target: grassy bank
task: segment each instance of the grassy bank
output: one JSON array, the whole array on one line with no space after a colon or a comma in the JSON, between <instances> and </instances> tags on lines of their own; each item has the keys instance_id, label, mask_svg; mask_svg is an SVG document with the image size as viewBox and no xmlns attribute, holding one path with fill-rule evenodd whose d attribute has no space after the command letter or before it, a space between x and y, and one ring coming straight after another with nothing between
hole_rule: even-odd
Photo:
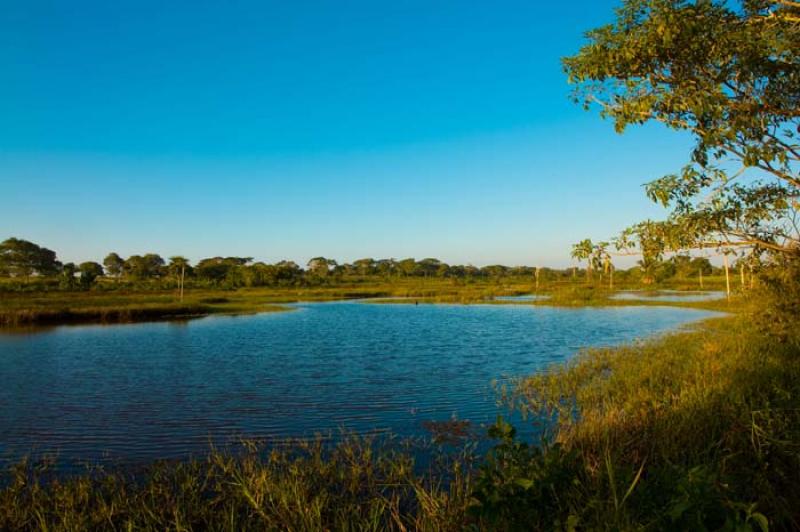
<instances>
[{"instance_id":1,"label":"grassy bank","mask_svg":"<svg viewBox=\"0 0 800 532\"><path fill-rule=\"evenodd\" d=\"M570 363L522 380L515 389L506 391L506 401L525 412L553 420L549 445L539 454L514 441L510 431L500 433L504 440L489 468L492 480L484 492L500 496L488 506L504 529L531 522L547 529L555 514L563 523L570 522L591 528L711 530L756 529L797 529L800 525L800 343L796 337L779 340L753 326L754 316L746 311L740 316L711 320L694 331L675 334L649 342L619 348L586 350ZM552 486L552 492L541 489L541 484Z\"/></svg>"},{"instance_id":2,"label":"grassy bank","mask_svg":"<svg viewBox=\"0 0 800 532\"><path fill-rule=\"evenodd\" d=\"M229 298L217 293L189 294L182 302L170 294L154 294L54 293L50 294L29 295L24 298L4 296L0 302L0 327L16 327L88 323L124 323L197 318L216 313L238 314L245 313L283 311L285 307L263 301L258 298Z\"/></svg>"}]
</instances>

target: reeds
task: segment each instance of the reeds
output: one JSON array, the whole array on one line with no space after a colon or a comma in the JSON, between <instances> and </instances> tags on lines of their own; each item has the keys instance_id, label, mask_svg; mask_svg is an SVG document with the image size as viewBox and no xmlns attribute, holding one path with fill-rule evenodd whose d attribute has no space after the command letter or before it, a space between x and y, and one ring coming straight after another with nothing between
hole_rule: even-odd
<instances>
[{"instance_id":1,"label":"reeds","mask_svg":"<svg viewBox=\"0 0 800 532\"><path fill-rule=\"evenodd\" d=\"M180 462L158 463L135 475L118 472L90 471L85 474L48 482L43 481L44 471L26 462L15 466L7 480L8 484L0 493L0 530L53 530L70 531L103 530L461 530L467 524L465 509L470 490L468 474L469 461L465 453L442 457L420 472L409 449L392 445L383 445L371 439L351 436L332 447L319 440L299 442L269 450L252 443L235 452L212 451L205 459Z\"/></svg>"}]
</instances>

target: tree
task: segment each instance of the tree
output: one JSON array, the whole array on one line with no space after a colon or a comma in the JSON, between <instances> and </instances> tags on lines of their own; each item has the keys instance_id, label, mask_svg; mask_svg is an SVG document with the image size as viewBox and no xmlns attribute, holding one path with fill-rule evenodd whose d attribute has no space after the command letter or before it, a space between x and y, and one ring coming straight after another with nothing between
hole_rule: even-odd
<instances>
[{"instance_id":1,"label":"tree","mask_svg":"<svg viewBox=\"0 0 800 532\"><path fill-rule=\"evenodd\" d=\"M579 262L586 261L587 263L587 267L586 271L587 281L591 280L592 274L592 263L591 258L593 253L594 245L590 239L586 239L573 245L571 253L571 257L579 261Z\"/></svg>"},{"instance_id":2,"label":"tree","mask_svg":"<svg viewBox=\"0 0 800 532\"><path fill-rule=\"evenodd\" d=\"M80 280L81 286L87 289L95 282L97 278L102 276L104 272L102 266L95 262L83 262L77 267L80 274Z\"/></svg>"},{"instance_id":3,"label":"tree","mask_svg":"<svg viewBox=\"0 0 800 532\"><path fill-rule=\"evenodd\" d=\"M74 263L70 262L63 265L61 269L59 283L60 287L66 289L71 289L75 287L76 283L75 275L77 271L77 268Z\"/></svg>"},{"instance_id":4,"label":"tree","mask_svg":"<svg viewBox=\"0 0 800 532\"><path fill-rule=\"evenodd\" d=\"M505 276L508 270L507 266L499 265L488 265L481 268L481 272L485 274L487 277L494 278L499 278Z\"/></svg>"},{"instance_id":5,"label":"tree","mask_svg":"<svg viewBox=\"0 0 800 532\"><path fill-rule=\"evenodd\" d=\"M358 274L364 276L371 275L375 273L377 264L375 260L371 258L363 258L353 262L353 266Z\"/></svg>"},{"instance_id":6,"label":"tree","mask_svg":"<svg viewBox=\"0 0 800 532\"><path fill-rule=\"evenodd\" d=\"M34 274L42 276L53 275L57 273L60 265L56 259L56 253L26 240L15 238L10 238L0 243L0 274L10 276L27 278Z\"/></svg>"},{"instance_id":7,"label":"tree","mask_svg":"<svg viewBox=\"0 0 800 532\"><path fill-rule=\"evenodd\" d=\"M175 278L179 288L179 299L183 303L185 279L187 273L190 273L191 267L188 260L181 256L174 256L169 258L170 262L167 268L170 275Z\"/></svg>"},{"instance_id":8,"label":"tree","mask_svg":"<svg viewBox=\"0 0 800 532\"><path fill-rule=\"evenodd\" d=\"M588 43L575 55L563 61L570 81L576 84L574 97L587 108L599 104L602 116L612 119L618 132L633 124L657 121L673 129L691 132L696 142L688 163L679 173L662 177L646 185L649 198L672 210L662 226L636 226L628 237L661 238L666 250L711 247L726 249L739 246L797 254L800 236L794 222L800 194L800 146L796 138L800 132L800 3L793 0L702 1L672 0L625 0L615 22L588 32ZM680 234L680 248L669 240ZM642 245L643 253L654 252Z\"/></svg>"},{"instance_id":9,"label":"tree","mask_svg":"<svg viewBox=\"0 0 800 532\"><path fill-rule=\"evenodd\" d=\"M226 280L226 284L235 285L240 281L244 284L244 276L240 275L239 270L248 263L252 261L252 257L214 257L203 259L198 262L194 270L196 274L199 278L219 283Z\"/></svg>"},{"instance_id":10,"label":"tree","mask_svg":"<svg viewBox=\"0 0 800 532\"><path fill-rule=\"evenodd\" d=\"M104 258L103 263L105 268L105 272L110 276L117 278L119 278L123 272L125 262L116 252L111 252Z\"/></svg>"},{"instance_id":11,"label":"tree","mask_svg":"<svg viewBox=\"0 0 800 532\"><path fill-rule=\"evenodd\" d=\"M301 268L293 261L284 261L286 260L278 262L275 266L277 271L276 274L276 278L280 281L286 283L295 283L300 279L302 272Z\"/></svg>"},{"instance_id":12,"label":"tree","mask_svg":"<svg viewBox=\"0 0 800 532\"><path fill-rule=\"evenodd\" d=\"M411 258L407 258L399 261L397 265L398 270L406 277L415 275L417 270L417 263L415 259Z\"/></svg>"},{"instance_id":13,"label":"tree","mask_svg":"<svg viewBox=\"0 0 800 532\"><path fill-rule=\"evenodd\" d=\"M397 261L392 258L388 259L381 259L376 262L375 268L378 273L387 277L389 277L397 272L398 268Z\"/></svg>"},{"instance_id":14,"label":"tree","mask_svg":"<svg viewBox=\"0 0 800 532\"><path fill-rule=\"evenodd\" d=\"M180 280L181 276L190 275L192 269L189 263L189 260L181 256L173 256L169 258L169 263L167 266L167 271L169 275L177 280Z\"/></svg>"},{"instance_id":15,"label":"tree","mask_svg":"<svg viewBox=\"0 0 800 532\"><path fill-rule=\"evenodd\" d=\"M444 266L446 271L447 266L437 259L433 258L426 258L417 262L416 267L416 271L418 275L422 275L425 277L434 277L440 272L440 268Z\"/></svg>"},{"instance_id":16,"label":"tree","mask_svg":"<svg viewBox=\"0 0 800 532\"><path fill-rule=\"evenodd\" d=\"M163 273L164 261L159 255L151 253L143 256L138 255L134 255L125 260L123 268L124 273L133 279L142 280L161 277Z\"/></svg>"},{"instance_id":17,"label":"tree","mask_svg":"<svg viewBox=\"0 0 800 532\"><path fill-rule=\"evenodd\" d=\"M307 267L310 272L318 276L323 277L327 276L330 271L337 266L337 261L323 257L316 257L309 260L307 264Z\"/></svg>"}]
</instances>

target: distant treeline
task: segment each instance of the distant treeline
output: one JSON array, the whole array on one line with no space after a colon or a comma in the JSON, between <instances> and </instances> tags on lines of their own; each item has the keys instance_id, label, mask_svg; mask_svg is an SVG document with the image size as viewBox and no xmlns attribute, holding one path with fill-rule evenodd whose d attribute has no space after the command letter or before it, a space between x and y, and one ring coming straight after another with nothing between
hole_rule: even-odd
<instances>
[{"instance_id":1,"label":"distant treeline","mask_svg":"<svg viewBox=\"0 0 800 532\"><path fill-rule=\"evenodd\" d=\"M34 288L89 289L101 283L103 287L135 286L172 287L182 282L189 286L230 288L268 286L307 286L405 278L441 278L467 281L484 279L521 278L538 279L542 283L577 278L577 268L555 269L541 267L492 265L481 267L469 265L449 265L435 258L415 259L383 259L363 258L350 263L342 263L323 257L314 257L303 267L291 261L282 261L272 264L254 262L252 257L213 257L203 259L194 264L182 256L173 256L166 259L155 253L123 257L113 251L104 258L102 264L90 261L77 264L60 262L55 252L31 242L16 238L10 238L0 243L0 275L6 288ZM620 281L628 280L658 282L673 278L686 278L719 273L706 258L675 256L645 271L639 266L614 272ZM603 273L597 271L594 275L602 277Z\"/></svg>"}]
</instances>

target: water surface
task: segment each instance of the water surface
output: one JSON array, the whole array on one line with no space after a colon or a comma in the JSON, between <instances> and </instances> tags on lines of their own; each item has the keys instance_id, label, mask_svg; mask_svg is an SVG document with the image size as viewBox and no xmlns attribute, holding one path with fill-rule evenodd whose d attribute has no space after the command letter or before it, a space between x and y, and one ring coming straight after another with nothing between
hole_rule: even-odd
<instances>
[{"instance_id":1,"label":"water surface","mask_svg":"<svg viewBox=\"0 0 800 532\"><path fill-rule=\"evenodd\" d=\"M111 326L67 326L32 334L0 335L0 460L14 460L28 453L55 452L65 461L113 459L131 461L181 457L206 451L210 442L221 443L238 436L262 438L300 436L342 427L359 432L390 430L400 435L419 435L422 421L459 418L485 424L497 414L491 380L527 374L568 358L583 346L614 344L664 331L714 314L706 311L663 307L560 308L512 305L421 305L338 302L296 305L295 311L235 317L212 317L184 323L153 323Z\"/></svg>"},{"instance_id":2,"label":"water surface","mask_svg":"<svg viewBox=\"0 0 800 532\"><path fill-rule=\"evenodd\" d=\"M622 291L610 297L611 299L628 300L662 301L667 302L697 302L718 300L725 298L725 293L720 291L690 291L668 290L659 290L654 292L640 291Z\"/></svg>"}]
</instances>

